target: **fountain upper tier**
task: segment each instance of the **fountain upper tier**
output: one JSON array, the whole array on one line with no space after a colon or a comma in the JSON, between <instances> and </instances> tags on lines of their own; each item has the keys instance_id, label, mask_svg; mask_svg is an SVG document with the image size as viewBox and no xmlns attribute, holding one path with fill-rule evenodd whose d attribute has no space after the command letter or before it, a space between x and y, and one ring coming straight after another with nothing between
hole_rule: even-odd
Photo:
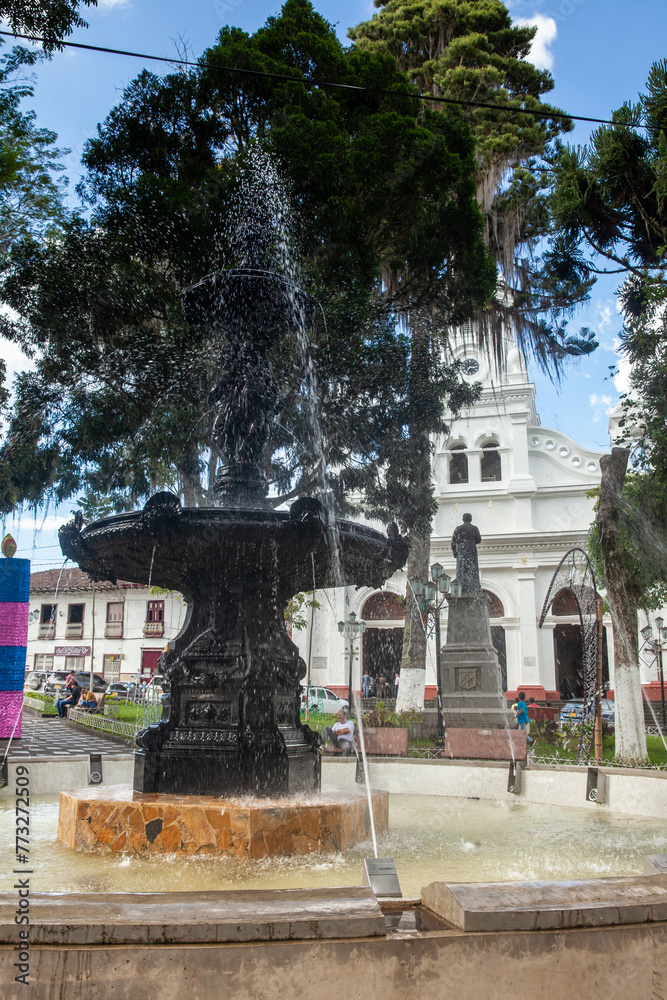
<instances>
[{"instance_id":1,"label":"fountain upper tier","mask_svg":"<svg viewBox=\"0 0 667 1000\"><path fill-rule=\"evenodd\" d=\"M271 574L273 591L285 601L299 591L335 586L334 558L326 516L321 503L313 498L297 499L289 512L230 508L182 508L176 495L161 492L150 499L142 511L120 514L102 519L82 529L82 521L72 522L60 529L61 550L94 578L146 584L150 572L152 584L179 591L191 599L199 594L212 576L233 587L239 587L238 579L264 572ZM409 546L392 524L386 536L369 527L340 519L336 524L340 564L344 577L359 586L378 587L405 563Z\"/></svg>"}]
</instances>

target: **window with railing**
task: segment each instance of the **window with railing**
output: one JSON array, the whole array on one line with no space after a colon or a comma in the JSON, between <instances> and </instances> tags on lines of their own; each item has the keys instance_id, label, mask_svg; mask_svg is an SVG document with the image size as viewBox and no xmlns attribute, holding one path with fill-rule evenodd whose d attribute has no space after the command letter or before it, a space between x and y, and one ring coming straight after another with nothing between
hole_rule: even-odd
<instances>
[{"instance_id":1,"label":"window with railing","mask_svg":"<svg viewBox=\"0 0 667 1000\"><path fill-rule=\"evenodd\" d=\"M85 604L70 604L68 607L68 614L65 635L67 639L79 638L83 637Z\"/></svg>"},{"instance_id":2,"label":"window with railing","mask_svg":"<svg viewBox=\"0 0 667 1000\"><path fill-rule=\"evenodd\" d=\"M497 442L490 442L483 445L481 461L481 478L482 482L500 482L502 478L501 458Z\"/></svg>"},{"instance_id":3,"label":"window with railing","mask_svg":"<svg viewBox=\"0 0 667 1000\"><path fill-rule=\"evenodd\" d=\"M149 600L147 603L146 619L143 631L145 636L157 636L159 637L164 635L164 601L153 601Z\"/></svg>"},{"instance_id":4,"label":"window with railing","mask_svg":"<svg viewBox=\"0 0 667 1000\"><path fill-rule=\"evenodd\" d=\"M52 654L34 654L34 662L33 669L36 671L42 671L49 672L53 671L54 655Z\"/></svg>"},{"instance_id":5,"label":"window with railing","mask_svg":"<svg viewBox=\"0 0 667 1000\"><path fill-rule=\"evenodd\" d=\"M120 666L121 658L120 654L104 654L103 659L103 679L109 683L118 682L120 674Z\"/></svg>"},{"instance_id":6,"label":"window with railing","mask_svg":"<svg viewBox=\"0 0 667 1000\"><path fill-rule=\"evenodd\" d=\"M107 602L105 632L105 638L123 638L124 602Z\"/></svg>"},{"instance_id":7,"label":"window with railing","mask_svg":"<svg viewBox=\"0 0 667 1000\"><path fill-rule=\"evenodd\" d=\"M468 465L468 459L466 453L465 445L456 445L451 448L451 455L449 465L449 475L450 485L467 484L469 480Z\"/></svg>"},{"instance_id":8,"label":"window with railing","mask_svg":"<svg viewBox=\"0 0 667 1000\"><path fill-rule=\"evenodd\" d=\"M55 636L57 605L53 604L41 604L40 621L38 635L38 639L53 639Z\"/></svg>"}]
</instances>

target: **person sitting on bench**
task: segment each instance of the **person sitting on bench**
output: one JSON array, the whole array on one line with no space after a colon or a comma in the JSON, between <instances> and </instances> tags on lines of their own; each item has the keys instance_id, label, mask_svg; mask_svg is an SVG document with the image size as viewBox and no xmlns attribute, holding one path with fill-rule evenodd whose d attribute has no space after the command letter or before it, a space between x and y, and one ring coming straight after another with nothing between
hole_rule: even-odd
<instances>
[{"instance_id":1,"label":"person sitting on bench","mask_svg":"<svg viewBox=\"0 0 667 1000\"><path fill-rule=\"evenodd\" d=\"M82 709L92 710L97 708L97 700L94 693L88 689L84 689L79 702L78 707Z\"/></svg>"},{"instance_id":2,"label":"person sitting on bench","mask_svg":"<svg viewBox=\"0 0 667 1000\"><path fill-rule=\"evenodd\" d=\"M350 755L353 749L354 729L354 723L350 720L346 720L345 714L341 709L337 714L337 722L331 727L327 725L322 732L322 738L323 742L330 742L333 747L341 750L344 756Z\"/></svg>"}]
</instances>

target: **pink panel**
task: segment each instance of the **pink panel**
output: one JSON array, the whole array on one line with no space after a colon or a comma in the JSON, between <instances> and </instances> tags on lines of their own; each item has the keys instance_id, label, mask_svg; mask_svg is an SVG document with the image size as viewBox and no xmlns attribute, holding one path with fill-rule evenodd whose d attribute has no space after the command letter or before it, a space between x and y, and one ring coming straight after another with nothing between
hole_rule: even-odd
<instances>
[{"instance_id":1,"label":"pink panel","mask_svg":"<svg viewBox=\"0 0 667 1000\"><path fill-rule=\"evenodd\" d=\"M27 641L29 604L24 602L0 602L0 646L27 646Z\"/></svg>"},{"instance_id":2,"label":"pink panel","mask_svg":"<svg viewBox=\"0 0 667 1000\"><path fill-rule=\"evenodd\" d=\"M15 739L21 736L22 714L22 707L23 691L12 691L10 692L0 692L0 739L7 739L11 737L13 731Z\"/></svg>"}]
</instances>

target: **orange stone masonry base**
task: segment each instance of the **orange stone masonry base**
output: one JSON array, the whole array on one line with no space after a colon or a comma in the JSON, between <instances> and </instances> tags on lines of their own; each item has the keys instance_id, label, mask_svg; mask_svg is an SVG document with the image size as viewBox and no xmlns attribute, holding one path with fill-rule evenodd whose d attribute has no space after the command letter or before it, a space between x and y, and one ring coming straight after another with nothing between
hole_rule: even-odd
<instances>
[{"instance_id":1,"label":"orange stone masonry base","mask_svg":"<svg viewBox=\"0 0 667 1000\"><path fill-rule=\"evenodd\" d=\"M299 799L246 799L136 793L130 785L61 792L58 837L66 845L80 851L145 854L173 853L206 856L228 856L253 859L271 856L337 853L369 839L371 835L370 818L365 790L357 787L328 788L319 794ZM388 792L371 791L376 832L382 834L388 831Z\"/></svg>"}]
</instances>

